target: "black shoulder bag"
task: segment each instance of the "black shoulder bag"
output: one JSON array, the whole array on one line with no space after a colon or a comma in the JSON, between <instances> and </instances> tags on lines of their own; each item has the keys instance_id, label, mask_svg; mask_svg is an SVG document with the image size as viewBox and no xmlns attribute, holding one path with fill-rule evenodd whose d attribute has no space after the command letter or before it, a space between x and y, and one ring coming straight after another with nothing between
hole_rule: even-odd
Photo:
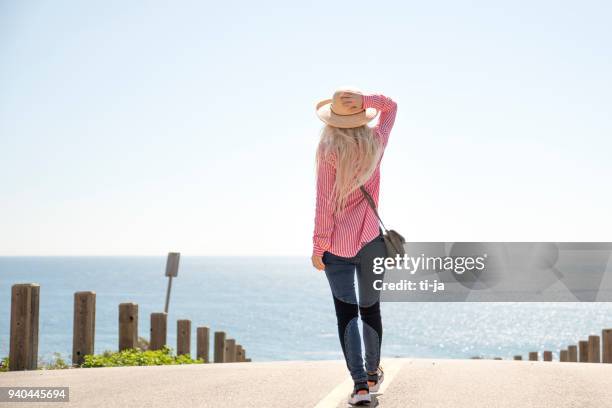
<instances>
[{"instance_id":1,"label":"black shoulder bag","mask_svg":"<svg viewBox=\"0 0 612 408\"><path fill-rule=\"evenodd\" d=\"M383 235L384 241L386 248L387 253L387 257L395 258L397 254L398 255L402 256L406 253L404 248L405 240L403 236L394 230L388 230L385 226L380 217L377 210L376 205L373 199L363 186L359 186L370 207L371 207L375 214L383 230Z\"/></svg>"}]
</instances>

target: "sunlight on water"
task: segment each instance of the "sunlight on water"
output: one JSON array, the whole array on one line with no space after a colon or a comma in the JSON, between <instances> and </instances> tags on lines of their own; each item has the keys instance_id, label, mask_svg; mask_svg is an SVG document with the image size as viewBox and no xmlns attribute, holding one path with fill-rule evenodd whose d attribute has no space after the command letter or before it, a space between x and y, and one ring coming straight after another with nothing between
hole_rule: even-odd
<instances>
[{"instance_id":1,"label":"sunlight on water","mask_svg":"<svg viewBox=\"0 0 612 408\"><path fill-rule=\"evenodd\" d=\"M241 258L183 257L178 277L173 282L169 319L168 341L173 348L176 343L176 319L192 319L192 351L195 350L195 327L206 325L213 331L223 330L246 348L248 356L256 360L305 360L341 358L332 301L325 275L312 269L306 258ZM383 356L454 358L469 358L473 356L504 357L545 349L556 350L612 325L612 303L383 303L382 308L384 329ZM41 285L39 356L48 361L56 350L69 360L71 353L73 292L93 289L97 295L95 352L117 348L118 303L131 301L139 304L139 333L148 339L150 313L163 311L167 280L164 276L165 257L2 257L0 261L0 313L0 357L8 355L10 300L10 285L22 282L35 282Z\"/></svg>"}]
</instances>

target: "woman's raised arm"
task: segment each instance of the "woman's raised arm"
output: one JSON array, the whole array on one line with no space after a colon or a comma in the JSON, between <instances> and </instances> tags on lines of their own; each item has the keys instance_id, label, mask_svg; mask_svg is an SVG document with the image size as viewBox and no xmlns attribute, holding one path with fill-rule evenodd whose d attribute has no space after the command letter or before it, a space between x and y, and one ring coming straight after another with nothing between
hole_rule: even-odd
<instances>
[{"instance_id":1,"label":"woman's raised arm","mask_svg":"<svg viewBox=\"0 0 612 408\"><path fill-rule=\"evenodd\" d=\"M363 96L363 108L375 108L381 113L376 128L382 139L384 145L386 145L391 131L394 124L397 111L397 103L390 98L380 94L368 94Z\"/></svg>"}]
</instances>

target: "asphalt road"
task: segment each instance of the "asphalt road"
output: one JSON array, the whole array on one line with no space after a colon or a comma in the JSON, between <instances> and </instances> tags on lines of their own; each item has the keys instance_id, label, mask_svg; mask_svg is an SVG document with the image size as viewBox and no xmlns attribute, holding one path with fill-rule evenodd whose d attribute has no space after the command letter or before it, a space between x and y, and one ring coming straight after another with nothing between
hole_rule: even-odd
<instances>
[{"instance_id":1,"label":"asphalt road","mask_svg":"<svg viewBox=\"0 0 612 408\"><path fill-rule=\"evenodd\" d=\"M306 362L286 362L212 364L198 365L77 369L0 373L0 386L70 386L70 402L54 404L46 403L0 403L4 406L49 408L55 406L105 408L244 407L286 408L291 407L347 407L346 399L352 387L343 361L328 361ZM552 408L577 407L612 407L612 365L602 364L514 361L472 360L385 359L383 363L386 379L372 406L395 408L417 407L422 408L444 407L465 408L541 407Z\"/></svg>"}]
</instances>

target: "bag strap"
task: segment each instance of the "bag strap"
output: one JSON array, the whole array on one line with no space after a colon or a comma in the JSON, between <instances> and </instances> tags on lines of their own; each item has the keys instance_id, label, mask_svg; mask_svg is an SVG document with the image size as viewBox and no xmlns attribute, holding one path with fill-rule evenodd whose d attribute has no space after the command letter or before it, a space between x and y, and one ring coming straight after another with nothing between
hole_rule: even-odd
<instances>
[{"instance_id":1,"label":"bag strap","mask_svg":"<svg viewBox=\"0 0 612 408\"><path fill-rule=\"evenodd\" d=\"M376 205L372 197L366 190L364 186L363 185L359 188L366 199L370 207L371 207L384 231L386 232L388 231L379 215L377 210Z\"/></svg>"}]
</instances>

